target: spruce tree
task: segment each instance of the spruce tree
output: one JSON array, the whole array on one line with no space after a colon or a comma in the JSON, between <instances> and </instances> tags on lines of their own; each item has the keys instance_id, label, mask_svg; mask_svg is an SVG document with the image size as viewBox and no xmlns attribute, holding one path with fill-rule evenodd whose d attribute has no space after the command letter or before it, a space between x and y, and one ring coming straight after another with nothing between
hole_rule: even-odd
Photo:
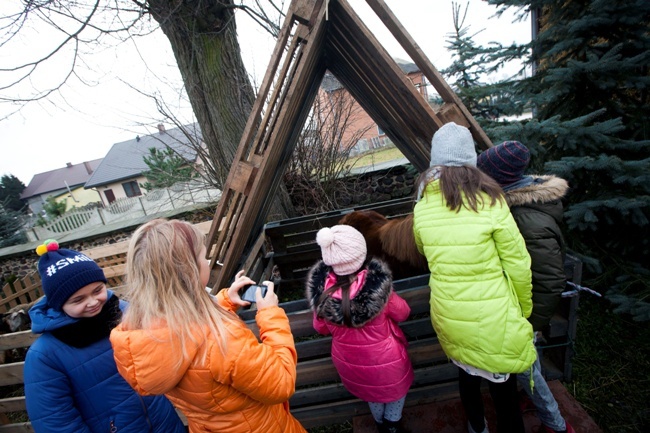
<instances>
[{"instance_id":1,"label":"spruce tree","mask_svg":"<svg viewBox=\"0 0 650 433\"><path fill-rule=\"evenodd\" d=\"M27 208L20 196L24 189L26 188L23 182L15 176L11 174L4 174L0 179L0 201L6 209L15 211L24 212Z\"/></svg>"},{"instance_id":2,"label":"spruce tree","mask_svg":"<svg viewBox=\"0 0 650 433\"><path fill-rule=\"evenodd\" d=\"M0 201L0 248L3 248L24 243L28 241L24 233L23 227L24 221L23 222L24 215L19 212L9 208L6 208Z\"/></svg>"},{"instance_id":3,"label":"spruce tree","mask_svg":"<svg viewBox=\"0 0 650 433\"><path fill-rule=\"evenodd\" d=\"M178 182L185 182L198 177L198 173L189 161L188 161L172 149L168 147L164 149L158 149L153 147L149 149L149 154L143 158L144 162L150 169L141 174L147 178L146 183L139 185L148 191L161 188L168 188Z\"/></svg>"},{"instance_id":4,"label":"spruce tree","mask_svg":"<svg viewBox=\"0 0 650 433\"><path fill-rule=\"evenodd\" d=\"M534 163L531 170L551 172L568 180L571 187L565 209L566 233L572 250L587 262L587 282L608 295L619 306L619 310L631 313L639 320L650 319L650 305L640 300L650 294L650 94L648 90L650 83L650 3L646 0L616 1L590 0L488 0L502 11L510 7L519 8L520 13L537 12L540 25L538 34L530 43L520 47L527 65L535 67L535 74L506 84L510 87L514 112L528 107L533 110L533 119L517 122L483 122L486 131L495 143L509 139L522 140L531 150ZM493 48L490 59L493 64L512 58L513 47ZM482 56L481 50L474 48L475 55Z\"/></svg>"},{"instance_id":5,"label":"spruce tree","mask_svg":"<svg viewBox=\"0 0 650 433\"><path fill-rule=\"evenodd\" d=\"M631 313L638 320L650 320L650 304L641 301L650 293L650 97L650 84L650 2L640 0L624 1L584 1L542 2L539 36L532 43L533 60L539 65L537 73L526 83L541 120L557 117L562 120L579 119L600 114L593 122L611 129L600 137L589 137L567 131L556 139L548 151L546 168L570 181L572 188L570 205L565 214L575 247L585 254L598 257L601 267L600 280L610 299L619 305L618 311Z\"/></svg>"}]
</instances>

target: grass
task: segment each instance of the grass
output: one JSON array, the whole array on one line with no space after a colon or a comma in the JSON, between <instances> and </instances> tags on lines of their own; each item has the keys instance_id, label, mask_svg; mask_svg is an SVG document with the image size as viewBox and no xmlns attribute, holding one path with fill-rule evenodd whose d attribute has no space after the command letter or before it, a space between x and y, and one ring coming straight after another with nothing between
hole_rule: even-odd
<instances>
[{"instance_id":1,"label":"grass","mask_svg":"<svg viewBox=\"0 0 650 433\"><path fill-rule=\"evenodd\" d=\"M353 163L351 168L359 167L363 167L384 162L402 158L404 157L402 153L393 144L376 150L370 151L351 159Z\"/></svg>"},{"instance_id":2,"label":"grass","mask_svg":"<svg viewBox=\"0 0 650 433\"><path fill-rule=\"evenodd\" d=\"M650 338L650 327L648 323L641 323L630 320L628 316L616 314L611 311L612 305L606 300L585 295L581 297L579 313L578 330L575 347L576 355L573 359L574 381L565 385L567 388L605 433L638 433L650 431Z\"/></svg>"}]
</instances>

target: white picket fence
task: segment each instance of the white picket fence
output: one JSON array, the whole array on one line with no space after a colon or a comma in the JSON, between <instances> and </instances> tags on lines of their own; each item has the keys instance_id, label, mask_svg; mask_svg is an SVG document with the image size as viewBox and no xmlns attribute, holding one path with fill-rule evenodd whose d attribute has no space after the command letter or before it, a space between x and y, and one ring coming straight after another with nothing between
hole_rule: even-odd
<instances>
[{"instance_id":1,"label":"white picket fence","mask_svg":"<svg viewBox=\"0 0 650 433\"><path fill-rule=\"evenodd\" d=\"M208 187L203 184L192 182L187 183L180 183L166 189L153 190L142 196L118 199L104 209L99 208L88 210L72 210L44 226L29 228L26 233L30 241L41 240L51 238L55 238L63 233L119 222L176 210L181 211L185 208L199 204L212 204L218 202L221 196L221 191L217 189Z\"/></svg>"}]
</instances>

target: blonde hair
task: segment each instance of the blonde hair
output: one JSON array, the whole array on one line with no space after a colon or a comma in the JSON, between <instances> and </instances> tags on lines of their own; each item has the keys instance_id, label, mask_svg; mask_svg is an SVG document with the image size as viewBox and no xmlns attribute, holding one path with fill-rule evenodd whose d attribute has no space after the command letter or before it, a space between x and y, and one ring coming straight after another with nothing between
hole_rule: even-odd
<instances>
[{"instance_id":1,"label":"blonde hair","mask_svg":"<svg viewBox=\"0 0 650 433\"><path fill-rule=\"evenodd\" d=\"M126 266L127 278L127 298L130 304L123 318L123 328L132 330L136 329L151 330L159 326L161 322L166 324L172 344L176 341L175 335L180 341L183 358L179 358L179 363L189 355L186 349L189 340L201 345L200 337L207 338L208 331L214 336L225 354L227 343L227 322L244 324L238 317L219 306L209 294L201 282L199 260L205 240L203 234L191 224L184 221L157 219L144 224L135 231L129 243Z\"/></svg>"}]
</instances>

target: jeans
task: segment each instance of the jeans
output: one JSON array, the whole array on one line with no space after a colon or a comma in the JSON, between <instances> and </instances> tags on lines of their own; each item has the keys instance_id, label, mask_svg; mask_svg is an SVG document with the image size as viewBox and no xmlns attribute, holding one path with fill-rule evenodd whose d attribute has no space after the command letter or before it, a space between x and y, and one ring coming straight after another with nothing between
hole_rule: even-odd
<instances>
[{"instance_id":1,"label":"jeans","mask_svg":"<svg viewBox=\"0 0 650 433\"><path fill-rule=\"evenodd\" d=\"M538 356L532 367L533 367L532 375L534 384L533 392L531 394L530 383L531 372L530 369L522 373L517 374L518 381L530 398L537 410L538 417L543 424L553 430L562 431L566 429L566 423L559 410L558 405L545 380L541 373L541 366Z\"/></svg>"}]
</instances>

